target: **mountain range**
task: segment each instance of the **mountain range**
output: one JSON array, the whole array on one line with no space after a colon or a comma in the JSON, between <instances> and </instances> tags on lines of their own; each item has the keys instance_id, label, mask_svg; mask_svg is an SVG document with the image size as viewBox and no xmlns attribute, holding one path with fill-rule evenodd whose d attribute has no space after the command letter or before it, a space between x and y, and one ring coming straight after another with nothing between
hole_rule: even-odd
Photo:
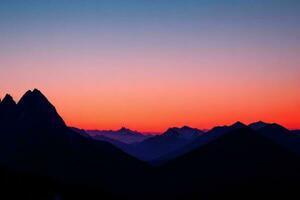
<instances>
[{"instance_id":1,"label":"mountain range","mask_svg":"<svg viewBox=\"0 0 300 200\"><path fill-rule=\"evenodd\" d=\"M141 160L145 161L150 162L154 161L160 157L167 155L168 153L180 148L189 143L198 137L204 134L204 132L198 129L193 128L186 126L180 128L176 127L170 128L167 131L160 135L151 136L142 134L138 132L123 128L118 131L86 131L90 136L97 140L109 142L114 145L121 149L125 152ZM129 136L132 139L128 143L129 138ZM138 138L138 140L134 139Z\"/></svg>"},{"instance_id":2,"label":"mountain range","mask_svg":"<svg viewBox=\"0 0 300 200\"><path fill-rule=\"evenodd\" d=\"M10 95L6 95L0 103L0 174L2 178L0 187L2 199L100 199L209 199L232 198L241 199L266 198L291 198L298 193L300 173L300 137L295 131L291 131L278 124L258 122L247 125L237 122L229 126L216 127L208 131L203 131L186 126L179 128L170 128L161 135L149 136L124 128L117 131L91 131L68 127L55 108L39 90L35 89L25 93L17 104Z\"/></svg>"},{"instance_id":3,"label":"mountain range","mask_svg":"<svg viewBox=\"0 0 300 200\"><path fill-rule=\"evenodd\" d=\"M120 129L115 131L111 130L86 130L85 132L92 137L96 139L98 138L96 137L102 136L128 144L134 143L137 142L141 142L151 136L147 135L145 135L136 131L133 131L124 127L123 127Z\"/></svg>"}]
</instances>

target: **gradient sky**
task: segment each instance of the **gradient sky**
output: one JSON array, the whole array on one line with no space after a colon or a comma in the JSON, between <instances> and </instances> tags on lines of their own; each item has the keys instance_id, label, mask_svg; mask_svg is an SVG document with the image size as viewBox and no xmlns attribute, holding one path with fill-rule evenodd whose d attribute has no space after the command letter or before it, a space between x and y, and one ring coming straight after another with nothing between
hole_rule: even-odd
<instances>
[{"instance_id":1,"label":"gradient sky","mask_svg":"<svg viewBox=\"0 0 300 200\"><path fill-rule=\"evenodd\" d=\"M300 128L300 1L296 0L194 0L84 0L80 1L46 0L0 0L0 98L9 92L18 100L27 89L39 88L57 108L59 112L70 126L93 129L116 129L123 126L142 131L164 131L167 127L187 125L206 129L216 125L228 124L238 120L247 123L259 120L281 123L289 128Z\"/></svg>"}]
</instances>

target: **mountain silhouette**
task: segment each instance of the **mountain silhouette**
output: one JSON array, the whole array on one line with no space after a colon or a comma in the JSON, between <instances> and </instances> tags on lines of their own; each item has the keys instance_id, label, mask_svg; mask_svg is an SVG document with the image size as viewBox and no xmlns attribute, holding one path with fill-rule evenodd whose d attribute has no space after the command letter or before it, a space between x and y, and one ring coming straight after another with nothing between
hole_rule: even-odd
<instances>
[{"instance_id":1,"label":"mountain silhouette","mask_svg":"<svg viewBox=\"0 0 300 200\"><path fill-rule=\"evenodd\" d=\"M18 103L19 118L18 121L20 124L21 122L24 129L26 126L33 126L27 128L38 128L39 126L42 128L54 129L59 128L66 128L65 122L63 120L58 114L55 108L39 90L35 89L32 91L27 91L23 96Z\"/></svg>"},{"instance_id":2,"label":"mountain silhouette","mask_svg":"<svg viewBox=\"0 0 300 200\"><path fill-rule=\"evenodd\" d=\"M249 127L253 129L254 130L258 130L265 127L265 126L269 125L269 124L262 121L260 121L253 123L249 124Z\"/></svg>"},{"instance_id":3,"label":"mountain silhouette","mask_svg":"<svg viewBox=\"0 0 300 200\"><path fill-rule=\"evenodd\" d=\"M125 135L142 135L142 134L136 131L133 131L127 128L123 127L116 132L118 132Z\"/></svg>"},{"instance_id":4,"label":"mountain silhouette","mask_svg":"<svg viewBox=\"0 0 300 200\"><path fill-rule=\"evenodd\" d=\"M184 126L180 128L174 127L175 128L170 128L162 135L165 137L173 137L185 139L192 139L203 134L204 134L204 132L198 129L189 127L188 126Z\"/></svg>"},{"instance_id":5,"label":"mountain silhouette","mask_svg":"<svg viewBox=\"0 0 300 200\"><path fill-rule=\"evenodd\" d=\"M185 154L193 150L213 141L223 135L231 131L236 130L247 127L246 125L240 122L236 122L230 126L218 126L203 134L198 135L195 139L190 141L184 145L180 148L175 149L174 151L170 151L169 153L157 158L151 162L155 163L153 164L159 165L163 164L169 160L170 160Z\"/></svg>"},{"instance_id":6,"label":"mountain silhouette","mask_svg":"<svg viewBox=\"0 0 300 200\"><path fill-rule=\"evenodd\" d=\"M187 144L201 135L205 133L198 129L193 128L186 126L179 128L177 127L169 128L166 132L161 135L151 136L142 136L145 138L139 142L129 143L127 137L121 137L127 135L136 137L136 135L140 135L140 133L137 133L125 128L123 128L116 132L112 131L87 131L92 135L93 139L109 142L122 150L127 153L139 159L144 161L151 162L157 158L165 155L169 152L179 148Z\"/></svg>"},{"instance_id":7,"label":"mountain silhouette","mask_svg":"<svg viewBox=\"0 0 300 200\"><path fill-rule=\"evenodd\" d=\"M258 132L267 138L271 139L271 140L287 149L296 153L300 156L300 138L299 136L294 134L290 131L282 126L275 123L271 123L273 124L268 124L262 128L257 130L259 131Z\"/></svg>"},{"instance_id":8,"label":"mountain silhouette","mask_svg":"<svg viewBox=\"0 0 300 200\"><path fill-rule=\"evenodd\" d=\"M139 185L132 185L131 180L142 178L145 173L141 174L142 171L149 168L146 164L126 154L109 143L97 141L87 138L68 128L53 106L41 92L36 90L26 92L19 102L15 104L10 96L6 96L1 103L0 117L1 115L0 127L6 127L5 122L9 122L10 127L0 130L1 144L10 144L1 148L0 157L0 164L16 171L28 173L38 176L50 177L52 179L64 184L72 184L89 185L92 187L99 187L106 191L114 190L121 193L127 190L127 186L135 187L139 188ZM14 111L14 117L10 118L11 112L9 111ZM127 183L129 179L131 184Z\"/></svg>"},{"instance_id":9,"label":"mountain silhouette","mask_svg":"<svg viewBox=\"0 0 300 200\"><path fill-rule=\"evenodd\" d=\"M175 128L170 128L165 132L161 135L157 135L149 138L139 143L135 143L129 146L123 147L122 149L129 154L142 160L150 162L171 152L177 149L182 147L187 144L191 141L197 138L197 136L204 134L204 132L198 129L194 129L186 126L179 128L173 127Z\"/></svg>"},{"instance_id":10,"label":"mountain silhouette","mask_svg":"<svg viewBox=\"0 0 300 200\"><path fill-rule=\"evenodd\" d=\"M298 182L300 173L300 161L298 156L294 154L248 127L244 127L238 129L232 130L214 140L200 147L169 162L160 169L161 176L169 177L161 185L167 185L174 191L179 191L176 197L191 198L187 194L199 197L203 196L207 192L214 194L223 190L232 194L239 195L241 190L243 195L259 195L268 194L270 198L274 193L288 196L292 194L284 191L295 192L296 184Z\"/></svg>"},{"instance_id":11,"label":"mountain silhouette","mask_svg":"<svg viewBox=\"0 0 300 200\"><path fill-rule=\"evenodd\" d=\"M5 152L0 154L0 159L4 160L2 161L7 161L7 160L12 158L11 150L15 148L14 144L16 140L15 135L10 133L14 131L15 126L15 122L17 118L17 105L16 103L11 96L7 94L4 98L0 103L0 152Z\"/></svg>"},{"instance_id":12,"label":"mountain silhouette","mask_svg":"<svg viewBox=\"0 0 300 200\"><path fill-rule=\"evenodd\" d=\"M0 100L0 106L2 114L4 111L5 110L9 111L10 109L14 109L15 105L16 107L16 103L13 99L11 95L7 94L6 94L3 100Z\"/></svg>"},{"instance_id":13,"label":"mountain silhouette","mask_svg":"<svg viewBox=\"0 0 300 200\"><path fill-rule=\"evenodd\" d=\"M16 114L17 109L17 105L16 103L11 96L7 94L1 102L0 100L0 124L1 122L2 126L0 126L1 129L4 129L4 126L8 126L8 128L10 124L7 124L14 118Z\"/></svg>"},{"instance_id":14,"label":"mountain silhouette","mask_svg":"<svg viewBox=\"0 0 300 200\"><path fill-rule=\"evenodd\" d=\"M229 129L233 130L238 129L244 128L248 126L243 123L239 121L238 121L236 122L229 127Z\"/></svg>"},{"instance_id":15,"label":"mountain silhouette","mask_svg":"<svg viewBox=\"0 0 300 200\"><path fill-rule=\"evenodd\" d=\"M122 143L129 144L139 142L141 142L146 139L150 137L151 136L145 135L144 135L136 131L133 131L127 128L123 127L120 129L115 131L111 130L87 130L86 133L87 133L92 137L99 140L104 137L112 139L112 141L118 141Z\"/></svg>"}]
</instances>

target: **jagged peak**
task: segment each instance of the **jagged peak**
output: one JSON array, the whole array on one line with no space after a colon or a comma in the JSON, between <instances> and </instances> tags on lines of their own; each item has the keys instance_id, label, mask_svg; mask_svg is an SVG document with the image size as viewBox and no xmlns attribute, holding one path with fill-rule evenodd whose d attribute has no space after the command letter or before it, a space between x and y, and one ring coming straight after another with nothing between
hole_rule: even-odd
<instances>
[{"instance_id":1,"label":"jagged peak","mask_svg":"<svg viewBox=\"0 0 300 200\"><path fill-rule=\"evenodd\" d=\"M186 126L178 127L171 127L167 129L166 133L169 132L175 131L175 132L183 130L197 130L201 131L198 129L194 128L184 125Z\"/></svg>"},{"instance_id":2,"label":"jagged peak","mask_svg":"<svg viewBox=\"0 0 300 200\"><path fill-rule=\"evenodd\" d=\"M264 128L268 128L279 129L288 131L288 129L281 125L276 123L269 123L271 124L266 124L268 125Z\"/></svg>"},{"instance_id":3,"label":"jagged peak","mask_svg":"<svg viewBox=\"0 0 300 200\"><path fill-rule=\"evenodd\" d=\"M2 101L1 102L2 105L16 105L16 103L13 98L10 94L6 94Z\"/></svg>"},{"instance_id":4,"label":"jagged peak","mask_svg":"<svg viewBox=\"0 0 300 200\"><path fill-rule=\"evenodd\" d=\"M253 124L251 125L256 124L266 124L264 125L268 124L270 124L260 120L259 121L251 123L252 124L248 124L250 125Z\"/></svg>"},{"instance_id":5,"label":"jagged peak","mask_svg":"<svg viewBox=\"0 0 300 200\"><path fill-rule=\"evenodd\" d=\"M36 92L41 93L40 90L39 90L36 88L34 88L32 92Z\"/></svg>"},{"instance_id":6,"label":"jagged peak","mask_svg":"<svg viewBox=\"0 0 300 200\"><path fill-rule=\"evenodd\" d=\"M33 89L35 90L29 90L23 95L18 103L20 105L28 103L44 103L52 106L51 104L42 92L37 89Z\"/></svg>"},{"instance_id":7,"label":"jagged peak","mask_svg":"<svg viewBox=\"0 0 300 200\"><path fill-rule=\"evenodd\" d=\"M192 130L200 132L205 132L203 130L196 128L195 128L185 125L186 126L182 126L181 129L184 130Z\"/></svg>"},{"instance_id":8,"label":"jagged peak","mask_svg":"<svg viewBox=\"0 0 300 200\"><path fill-rule=\"evenodd\" d=\"M180 128L182 129L195 129L191 127L190 127L186 125L185 125Z\"/></svg>"},{"instance_id":9,"label":"jagged peak","mask_svg":"<svg viewBox=\"0 0 300 200\"><path fill-rule=\"evenodd\" d=\"M22 96L33 95L39 95L45 97L40 90L39 90L35 88L33 90L29 90Z\"/></svg>"},{"instance_id":10,"label":"jagged peak","mask_svg":"<svg viewBox=\"0 0 300 200\"><path fill-rule=\"evenodd\" d=\"M168 128L165 132L165 134L166 134L170 132L174 132L175 131L176 132L180 129L177 127L172 127Z\"/></svg>"},{"instance_id":11,"label":"jagged peak","mask_svg":"<svg viewBox=\"0 0 300 200\"><path fill-rule=\"evenodd\" d=\"M232 127L237 128L241 128L246 127L248 126L243 123L239 121L235 122L235 123L230 126Z\"/></svg>"},{"instance_id":12,"label":"jagged peak","mask_svg":"<svg viewBox=\"0 0 300 200\"><path fill-rule=\"evenodd\" d=\"M202 131L198 129L189 127L188 126L185 126L181 127L174 127L168 128L166 132L163 135L167 137L174 137L184 138L189 139L187 138L192 138L202 133Z\"/></svg>"},{"instance_id":13,"label":"jagged peak","mask_svg":"<svg viewBox=\"0 0 300 200\"><path fill-rule=\"evenodd\" d=\"M119 132L134 132L132 130L125 127L121 127L118 131Z\"/></svg>"},{"instance_id":14,"label":"jagged peak","mask_svg":"<svg viewBox=\"0 0 300 200\"><path fill-rule=\"evenodd\" d=\"M41 97L42 98L47 99L45 95L39 90L35 88L36 89L32 90L31 94L32 92L32 95Z\"/></svg>"},{"instance_id":15,"label":"jagged peak","mask_svg":"<svg viewBox=\"0 0 300 200\"><path fill-rule=\"evenodd\" d=\"M4 121L5 126L10 124L10 120L13 120L15 116L17 109L17 105L12 96L8 94L6 94L4 98L0 103L0 124L1 122L3 123Z\"/></svg>"},{"instance_id":16,"label":"jagged peak","mask_svg":"<svg viewBox=\"0 0 300 200\"><path fill-rule=\"evenodd\" d=\"M27 118L31 120L34 119L40 123L42 123L55 126L61 126L61 127L65 126L65 124L62 118L60 117L55 108L42 93L37 89L33 89L35 90L28 90L22 97L18 103L18 105L19 111L23 113L22 116L29 116L31 117Z\"/></svg>"},{"instance_id":17,"label":"jagged peak","mask_svg":"<svg viewBox=\"0 0 300 200\"><path fill-rule=\"evenodd\" d=\"M234 126L247 126L247 125L240 121L238 121L233 124L231 125Z\"/></svg>"},{"instance_id":18,"label":"jagged peak","mask_svg":"<svg viewBox=\"0 0 300 200\"><path fill-rule=\"evenodd\" d=\"M258 130L270 124L262 121L258 121L253 123L252 123L248 125L249 127L255 130Z\"/></svg>"},{"instance_id":19,"label":"jagged peak","mask_svg":"<svg viewBox=\"0 0 300 200\"><path fill-rule=\"evenodd\" d=\"M258 121L254 123L268 124L267 123L261 120Z\"/></svg>"},{"instance_id":20,"label":"jagged peak","mask_svg":"<svg viewBox=\"0 0 300 200\"><path fill-rule=\"evenodd\" d=\"M140 135L142 134L137 131L134 131L130 129L125 127L122 127L118 130L116 131L122 134L131 135Z\"/></svg>"}]
</instances>

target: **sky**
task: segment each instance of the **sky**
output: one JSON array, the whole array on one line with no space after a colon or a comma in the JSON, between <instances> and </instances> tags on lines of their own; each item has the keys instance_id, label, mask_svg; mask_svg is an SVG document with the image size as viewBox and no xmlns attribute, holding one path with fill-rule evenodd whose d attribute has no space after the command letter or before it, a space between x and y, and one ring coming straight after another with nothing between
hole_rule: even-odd
<instances>
[{"instance_id":1,"label":"sky","mask_svg":"<svg viewBox=\"0 0 300 200\"><path fill-rule=\"evenodd\" d=\"M0 99L8 92L18 101L28 89L39 88L55 106L68 125L88 129L117 129L123 126L136 130L151 132L161 132L169 127L186 125L204 129L208 129L217 125L230 124L236 121L247 123L260 120L279 123L291 129L300 128L300 1L295 0L179 0L45 0L0 0Z\"/></svg>"}]
</instances>

